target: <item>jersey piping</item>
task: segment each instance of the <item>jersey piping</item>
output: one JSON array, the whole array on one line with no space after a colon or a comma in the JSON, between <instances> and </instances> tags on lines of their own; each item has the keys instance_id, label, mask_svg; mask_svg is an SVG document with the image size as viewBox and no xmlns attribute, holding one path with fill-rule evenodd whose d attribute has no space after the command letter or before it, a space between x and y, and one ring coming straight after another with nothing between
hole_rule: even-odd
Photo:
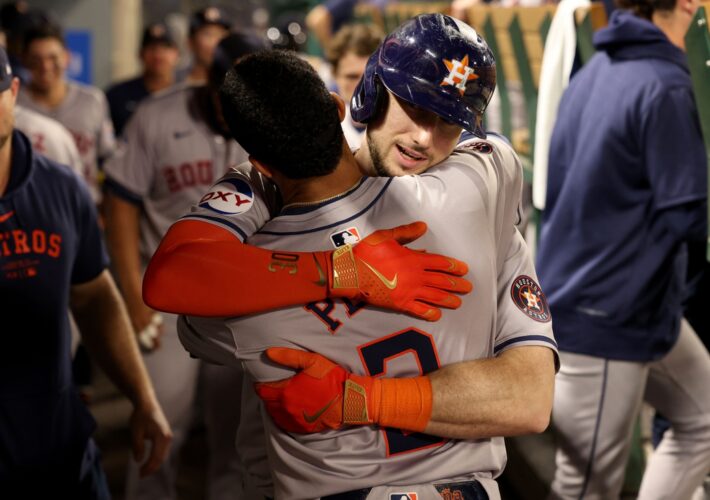
<instances>
[{"instance_id":1,"label":"jersey piping","mask_svg":"<svg viewBox=\"0 0 710 500\"><path fill-rule=\"evenodd\" d=\"M499 344L494 347L494 354L498 354L502 350L512 344L530 341L540 341L548 343L552 345L557 350L557 345L555 341L547 337L539 335L529 335L527 336L523 336L510 339Z\"/></svg>"},{"instance_id":2,"label":"jersey piping","mask_svg":"<svg viewBox=\"0 0 710 500\"><path fill-rule=\"evenodd\" d=\"M362 177L356 185L346 192L342 193L324 201L301 206L284 207L279 215L302 215L311 212L335 202L354 193L362 186L366 179L366 177Z\"/></svg>"},{"instance_id":3,"label":"jersey piping","mask_svg":"<svg viewBox=\"0 0 710 500\"><path fill-rule=\"evenodd\" d=\"M333 223L300 231L259 231L258 234L273 235L292 235L307 234L317 232L339 226L357 218L369 211L378 201L390 186L393 178L389 178L376 196L363 209L351 216ZM357 188L344 196L333 200L329 200L329 202L339 201L356 192ZM313 208L319 208L324 205L316 206Z\"/></svg>"}]
</instances>

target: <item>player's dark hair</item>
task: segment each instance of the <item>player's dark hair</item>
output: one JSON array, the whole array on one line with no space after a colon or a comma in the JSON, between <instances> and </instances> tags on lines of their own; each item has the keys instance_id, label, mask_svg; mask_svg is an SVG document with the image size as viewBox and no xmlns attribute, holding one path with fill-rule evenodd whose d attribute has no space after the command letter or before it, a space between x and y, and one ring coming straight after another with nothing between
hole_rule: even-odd
<instances>
[{"instance_id":1,"label":"player's dark hair","mask_svg":"<svg viewBox=\"0 0 710 500\"><path fill-rule=\"evenodd\" d=\"M52 22L45 22L30 28L25 32L23 42L23 51L25 54L32 43L37 40L50 38L51 39L55 39L60 42L62 46L66 47L63 32L60 26Z\"/></svg>"},{"instance_id":2,"label":"player's dark hair","mask_svg":"<svg viewBox=\"0 0 710 500\"><path fill-rule=\"evenodd\" d=\"M676 5L676 0L615 0L616 6L622 9L629 10L637 16L651 21L653 13L657 11L672 11Z\"/></svg>"},{"instance_id":3,"label":"player's dark hair","mask_svg":"<svg viewBox=\"0 0 710 500\"><path fill-rule=\"evenodd\" d=\"M288 178L297 179L326 175L334 170L342 153L343 137L337 106L316 71L305 61L292 52L280 50L273 50L252 54L241 59L230 69L220 90L220 96L224 117L233 136L250 155L269 166L278 170Z\"/></svg>"},{"instance_id":4,"label":"player's dark hair","mask_svg":"<svg viewBox=\"0 0 710 500\"><path fill-rule=\"evenodd\" d=\"M213 60L208 73L208 82L211 87L216 90L222 85L227 72L237 60L245 55L262 50L266 50L270 48L269 42L254 32L243 30L235 30L223 38L215 48L213 55Z\"/></svg>"}]
</instances>

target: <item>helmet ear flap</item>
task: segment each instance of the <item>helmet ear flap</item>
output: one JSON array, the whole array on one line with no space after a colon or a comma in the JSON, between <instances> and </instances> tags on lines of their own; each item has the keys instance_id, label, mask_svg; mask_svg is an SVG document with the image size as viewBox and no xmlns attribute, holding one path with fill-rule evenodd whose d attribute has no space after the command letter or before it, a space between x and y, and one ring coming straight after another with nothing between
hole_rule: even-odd
<instances>
[{"instance_id":1,"label":"helmet ear flap","mask_svg":"<svg viewBox=\"0 0 710 500\"><path fill-rule=\"evenodd\" d=\"M372 121L378 118L379 114L384 110L386 105L388 96L387 91L385 87L378 77L376 75L375 80L375 94L374 99L373 108L368 121Z\"/></svg>"},{"instance_id":2,"label":"helmet ear flap","mask_svg":"<svg viewBox=\"0 0 710 500\"><path fill-rule=\"evenodd\" d=\"M361 81L353 94L350 104L350 108L352 119L361 123L366 123L369 118L369 113L367 112L366 93L365 87Z\"/></svg>"},{"instance_id":3,"label":"helmet ear flap","mask_svg":"<svg viewBox=\"0 0 710 500\"><path fill-rule=\"evenodd\" d=\"M364 85L357 89L351 100L351 115L354 120L360 123L368 123L376 119L385 106L388 98L387 91L385 87L377 76L375 76L369 93L365 90Z\"/></svg>"},{"instance_id":4,"label":"helmet ear flap","mask_svg":"<svg viewBox=\"0 0 710 500\"><path fill-rule=\"evenodd\" d=\"M378 96L381 93L379 87L382 86L376 73L380 48L371 55L369 59L364 73L356 88L350 103L351 118L355 121L361 123L366 123L370 121L375 114L377 106Z\"/></svg>"}]
</instances>

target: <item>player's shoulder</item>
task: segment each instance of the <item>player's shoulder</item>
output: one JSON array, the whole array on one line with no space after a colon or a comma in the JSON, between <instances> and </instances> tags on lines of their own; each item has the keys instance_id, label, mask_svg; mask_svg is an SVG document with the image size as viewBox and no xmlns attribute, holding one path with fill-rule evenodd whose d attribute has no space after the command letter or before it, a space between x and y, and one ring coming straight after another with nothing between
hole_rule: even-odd
<instances>
[{"instance_id":1,"label":"player's shoulder","mask_svg":"<svg viewBox=\"0 0 710 500\"><path fill-rule=\"evenodd\" d=\"M274 183L268 178L259 172L249 161L245 162L230 168L220 180L229 179L240 179L246 182L258 192L265 193L273 193L278 192L278 189Z\"/></svg>"},{"instance_id":2,"label":"player's shoulder","mask_svg":"<svg viewBox=\"0 0 710 500\"><path fill-rule=\"evenodd\" d=\"M474 137L465 137L450 156L421 175L422 183L431 186L435 191L443 189L447 192L469 195L474 192L478 193L486 199L493 201L503 198L518 199L523 180L523 172L521 162L505 138L495 134L488 134L485 139Z\"/></svg>"},{"instance_id":3,"label":"player's shoulder","mask_svg":"<svg viewBox=\"0 0 710 500\"><path fill-rule=\"evenodd\" d=\"M36 105L32 99L30 91L26 85L21 85L18 94L17 98L17 102L25 106L34 108Z\"/></svg>"},{"instance_id":4,"label":"player's shoulder","mask_svg":"<svg viewBox=\"0 0 710 500\"><path fill-rule=\"evenodd\" d=\"M122 96L133 92L137 88L141 88L143 85L141 81L143 79L140 77L130 79L121 81L114 84L107 88L106 93L107 97L111 98L112 96L117 98Z\"/></svg>"},{"instance_id":5,"label":"player's shoulder","mask_svg":"<svg viewBox=\"0 0 710 500\"><path fill-rule=\"evenodd\" d=\"M177 85L148 96L139 102L136 110L127 123L126 130L137 127L145 133L164 134L166 127L183 124L189 117L188 103L193 91L181 85Z\"/></svg>"},{"instance_id":6,"label":"player's shoulder","mask_svg":"<svg viewBox=\"0 0 710 500\"><path fill-rule=\"evenodd\" d=\"M69 81L67 84L71 92L81 99L88 99L100 102L105 100L105 95L103 91L97 87L90 85L78 82L73 81Z\"/></svg>"},{"instance_id":7,"label":"player's shoulder","mask_svg":"<svg viewBox=\"0 0 710 500\"><path fill-rule=\"evenodd\" d=\"M520 159L509 141L503 136L489 131L485 139L469 135L463 135L452 154L444 163L465 165L485 168L489 173L494 172L507 176L516 177L522 175L522 165Z\"/></svg>"},{"instance_id":8,"label":"player's shoulder","mask_svg":"<svg viewBox=\"0 0 710 500\"><path fill-rule=\"evenodd\" d=\"M260 179L265 178L250 162L246 161L238 165L236 165L230 168L225 175L225 177L230 176L246 176Z\"/></svg>"},{"instance_id":9,"label":"player's shoulder","mask_svg":"<svg viewBox=\"0 0 710 500\"><path fill-rule=\"evenodd\" d=\"M519 159L509 143L505 138L496 134L488 134L485 139L472 136L463 136L452 153L445 159L421 175L441 175L445 172L466 172L470 174L477 171L488 175L490 170L498 170L508 168L517 169L519 165Z\"/></svg>"},{"instance_id":10,"label":"player's shoulder","mask_svg":"<svg viewBox=\"0 0 710 500\"><path fill-rule=\"evenodd\" d=\"M147 100L155 105L168 105L178 100L185 100L190 98L196 92L196 87L187 85L183 83L179 83L151 94Z\"/></svg>"},{"instance_id":11,"label":"player's shoulder","mask_svg":"<svg viewBox=\"0 0 710 500\"><path fill-rule=\"evenodd\" d=\"M58 121L50 117L44 115L34 110L23 105L15 105L15 114L16 126L21 129L25 128L25 127L34 129L35 128L47 133L56 134L68 135L69 133L65 126Z\"/></svg>"},{"instance_id":12,"label":"player's shoulder","mask_svg":"<svg viewBox=\"0 0 710 500\"><path fill-rule=\"evenodd\" d=\"M468 132L464 132L458 142L453 153L465 154L482 157L490 156L496 154L511 156L516 156L511 144L505 137L493 132L488 132L485 139L473 135Z\"/></svg>"},{"instance_id":13,"label":"player's shoulder","mask_svg":"<svg viewBox=\"0 0 710 500\"><path fill-rule=\"evenodd\" d=\"M34 164L38 175L45 179L64 186L72 187L83 182L74 171L67 166L40 154L35 154L34 159ZM57 184L52 184L53 189L57 187Z\"/></svg>"},{"instance_id":14,"label":"player's shoulder","mask_svg":"<svg viewBox=\"0 0 710 500\"><path fill-rule=\"evenodd\" d=\"M91 198L84 180L73 170L69 166L55 161L43 155L33 152L33 177L35 181L35 185L40 189L45 189L55 195L72 198L83 196L90 200Z\"/></svg>"},{"instance_id":15,"label":"player's shoulder","mask_svg":"<svg viewBox=\"0 0 710 500\"><path fill-rule=\"evenodd\" d=\"M192 210L191 215L201 212L224 219L243 218L246 214L250 217L257 216L259 224L254 230L258 229L264 223L278 213L282 204L280 194L276 185L269 179L254 169L248 161L237 166L231 168L219 179L215 183ZM249 235L241 233L245 240ZM251 207L257 207L253 211Z\"/></svg>"},{"instance_id":16,"label":"player's shoulder","mask_svg":"<svg viewBox=\"0 0 710 500\"><path fill-rule=\"evenodd\" d=\"M136 112L144 117L149 116L158 116L164 113L169 113L169 116L178 110L184 109L188 101L194 93L194 89L182 84L178 84L157 92L148 96L140 102Z\"/></svg>"},{"instance_id":17,"label":"player's shoulder","mask_svg":"<svg viewBox=\"0 0 710 500\"><path fill-rule=\"evenodd\" d=\"M44 115L24 105L16 104L14 111L15 122L15 126L23 131L26 129L35 129L54 128L54 124L59 122Z\"/></svg>"}]
</instances>

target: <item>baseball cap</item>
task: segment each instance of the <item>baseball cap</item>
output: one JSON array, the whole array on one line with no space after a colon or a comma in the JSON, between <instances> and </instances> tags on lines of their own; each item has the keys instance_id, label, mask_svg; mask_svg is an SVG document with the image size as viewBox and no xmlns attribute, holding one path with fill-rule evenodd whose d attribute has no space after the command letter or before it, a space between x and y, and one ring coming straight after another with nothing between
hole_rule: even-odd
<instances>
[{"instance_id":1,"label":"baseball cap","mask_svg":"<svg viewBox=\"0 0 710 500\"><path fill-rule=\"evenodd\" d=\"M141 49L142 49L151 44L161 44L176 47L177 45L175 38L167 25L161 22L157 22L148 25L145 29L142 36Z\"/></svg>"},{"instance_id":2,"label":"baseball cap","mask_svg":"<svg viewBox=\"0 0 710 500\"><path fill-rule=\"evenodd\" d=\"M198 30L204 26L211 25L218 25L227 29L231 29L231 22L222 8L215 6L209 6L194 12L190 20L190 25L189 34L192 35Z\"/></svg>"},{"instance_id":3,"label":"baseball cap","mask_svg":"<svg viewBox=\"0 0 710 500\"><path fill-rule=\"evenodd\" d=\"M13 75L12 69L10 65L8 56L4 48L0 47L0 92L4 92L6 90L10 87L12 83Z\"/></svg>"}]
</instances>

